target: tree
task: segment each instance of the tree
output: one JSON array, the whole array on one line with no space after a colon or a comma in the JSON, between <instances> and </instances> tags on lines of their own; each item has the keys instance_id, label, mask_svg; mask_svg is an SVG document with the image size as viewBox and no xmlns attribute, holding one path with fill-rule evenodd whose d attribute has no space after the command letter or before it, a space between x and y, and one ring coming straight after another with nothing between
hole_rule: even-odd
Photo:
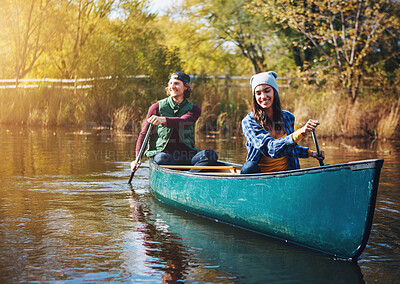
<instances>
[{"instance_id":1,"label":"tree","mask_svg":"<svg viewBox=\"0 0 400 284\"><path fill-rule=\"evenodd\" d=\"M293 28L307 37L321 54L319 61L327 63L325 70L335 69L338 80L347 91L348 96L353 104L357 99L362 78L367 72L368 66L368 59L371 55L380 53L376 44L381 37L385 36L388 30L399 26L399 20L398 13L393 13L397 1L374 0L370 1L357 0L345 1L337 1L323 0L310 2L306 1L283 0L277 1L257 0L256 4L265 14L267 19L272 19L277 23Z\"/></svg>"},{"instance_id":2,"label":"tree","mask_svg":"<svg viewBox=\"0 0 400 284\"><path fill-rule=\"evenodd\" d=\"M80 70L85 70L95 77L106 76L111 76L112 80L99 80L96 85L96 89L93 93L93 102L91 107L96 109L96 121L101 121L113 114L109 112L124 105L132 106L134 119L138 121L142 119L150 104L165 95L165 84L168 80L169 73L180 69L180 59L174 50L170 50L158 41L160 31L155 23L155 15L147 11L145 3L141 1L119 1L119 16L106 21L102 21L97 25L96 30L88 40L80 55L82 59L79 63ZM146 75L141 79L128 78L133 75Z\"/></svg>"},{"instance_id":3,"label":"tree","mask_svg":"<svg viewBox=\"0 0 400 284\"><path fill-rule=\"evenodd\" d=\"M315 49L304 36L288 26L283 26L264 18L264 14L260 12L257 6L253 5L253 1L239 0L233 0L229 1L221 0L208 0L204 1L196 0L185 0L182 9L178 14L179 19L185 18L185 29L191 29L187 26L193 27L196 32L204 37L207 33L210 42L214 42L214 46L220 45L225 46L229 46L235 55L240 55L248 60L251 65L254 72L259 72L271 69L283 71L287 72L294 67L294 64L303 70L309 68L311 62L315 55ZM241 59L235 58L237 62Z\"/></svg>"},{"instance_id":4,"label":"tree","mask_svg":"<svg viewBox=\"0 0 400 284\"><path fill-rule=\"evenodd\" d=\"M201 23L204 29L212 30L217 40L222 40L228 43L232 43L239 48L243 56L249 59L253 67L254 72L266 71L268 69L265 55L267 50L271 48L272 39L268 39L268 32L269 24L259 15L252 15L246 8L246 2L243 0L234 0L230 1L220 0L185 0L183 8L191 19L195 22Z\"/></svg>"},{"instance_id":5,"label":"tree","mask_svg":"<svg viewBox=\"0 0 400 284\"><path fill-rule=\"evenodd\" d=\"M156 18L157 25L161 31L156 37L159 42L166 45L169 50L177 52L182 61L183 70L188 73L195 74L223 74L230 73L240 74L245 70L246 72L252 67L241 59L241 55L236 53L236 47L234 51L232 46L228 46L225 41L217 38L210 29L204 28L203 24L198 22L193 21L188 17L176 17L169 14L164 16Z\"/></svg>"},{"instance_id":6,"label":"tree","mask_svg":"<svg viewBox=\"0 0 400 284\"><path fill-rule=\"evenodd\" d=\"M6 49L9 56L8 60L8 64L12 65L12 74L7 74L11 76L14 75L17 80L24 77L27 74L35 67L39 59L46 49L46 44L51 41L54 35L57 13L55 13L57 1L33 0L24 1L18 0L13 1L3 0L1 12L1 16L5 23L4 30L7 40Z\"/></svg>"},{"instance_id":7,"label":"tree","mask_svg":"<svg viewBox=\"0 0 400 284\"><path fill-rule=\"evenodd\" d=\"M57 34L55 44L51 55L53 63L59 71L61 78L70 78L79 75L85 74L87 70L82 70L82 65L87 65L81 62L91 58L81 56L85 49L91 49L87 44L90 38L97 34L101 34L101 30L99 30L103 22L107 23L115 0L106 0L102 1L90 0L71 0L63 2L63 8L67 13L64 18L64 20L59 22L60 30Z\"/></svg>"},{"instance_id":8,"label":"tree","mask_svg":"<svg viewBox=\"0 0 400 284\"><path fill-rule=\"evenodd\" d=\"M11 54L10 46L8 37L9 33L9 27L7 23L6 16L4 13L6 9L0 9L0 26L4 28L2 28L2 32L0 34L0 78L5 78L9 76L11 76L12 71L10 69L11 64L10 62L11 58L10 54ZM0 7L5 7L6 3L5 0L0 0Z\"/></svg>"}]
</instances>

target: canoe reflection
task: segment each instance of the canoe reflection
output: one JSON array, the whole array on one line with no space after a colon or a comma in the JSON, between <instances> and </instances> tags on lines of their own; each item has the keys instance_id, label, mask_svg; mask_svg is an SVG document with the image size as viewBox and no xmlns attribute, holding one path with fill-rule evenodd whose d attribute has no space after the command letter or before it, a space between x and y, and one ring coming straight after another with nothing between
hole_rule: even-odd
<instances>
[{"instance_id":1,"label":"canoe reflection","mask_svg":"<svg viewBox=\"0 0 400 284\"><path fill-rule=\"evenodd\" d=\"M358 283L363 282L363 276L357 263L348 261L338 260L330 256L277 240L219 223L178 210L160 202L147 193L143 195L137 194L132 189L132 198L135 204L134 209L137 220L143 224L141 231L146 235L146 242L147 254L152 257L153 261L152 265L165 273L163 283L173 283L179 280L187 282L198 281L216 283L243 282L247 283L284 282L307 282Z\"/></svg>"}]
</instances>

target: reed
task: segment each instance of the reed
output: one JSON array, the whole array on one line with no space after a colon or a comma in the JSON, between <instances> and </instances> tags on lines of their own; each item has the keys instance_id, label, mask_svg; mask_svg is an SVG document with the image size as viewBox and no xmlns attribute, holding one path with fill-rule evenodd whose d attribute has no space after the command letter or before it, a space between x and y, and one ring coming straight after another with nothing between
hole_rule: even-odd
<instances>
[{"instance_id":1,"label":"reed","mask_svg":"<svg viewBox=\"0 0 400 284\"><path fill-rule=\"evenodd\" d=\"M31 103L31 99L26 94L26 93L21 90L15 91L17 90L3 90L3 91L0 97L0 122L8 124L25 124L28 118L30 113L30 109L29 104Z\"/></svg>"},{"instance_id":2,"label":"reed","mask_svg":"<svg viewBox=\"0 0 400 284\"><path fill-rule=\"evenodd\" d=\"M238 136L241 132L241 121L246 114L251 110L251 92L249 95L247 90L242 89L244 88L232 87L228 88L223 85L218 85L213 81L202 81L195 84L195 92L192 101L202 107L202 114L197 123L197 127L198 131L212 132L232 136Z\"/></svg>"},{"instance_id":3,"label":"reed","mask_svg":"<svg viewBox=\"0 0 400 284\"><path fill-rule=\"evenodd\" d=\"M165 98L164 88L154 88L152 81L125 84L117 82L99 83L93 89L84 91L63 90L55 88L23 89L0 89L0 123L7 124L19 124L36 125L44 127L57 126L65 126L100 125L121 130L133 129L142 122L150 105L160 99ZM349 103L346 94L333 86L296 82L291 87L280 87L280 96L283 109L291 111L296 117L296 128L301 127L310 118L319 120L321 124L318 128L318 135L328 137L370 137L390 139L399 137L400 103L398 90L385 96L377 90L372 90L360 95L359 100L353 104ZM192 85L194 92L190 100L202 108L202 114L197 123L197 131L204 133L211 132L215 135L223 135L227 137L235 137L242 136L241 121L251 109L252 97L250 88L227 86L210 79L196 79Z\"/></svg>"},{"instance_id":4,"label":"reed","mask_svg":"<svg viewBox=\"0 0 400 284\"><path fill-rule=\"evenodd\" d=\"M32 109L29 113L27 120L27 125L41 125L42 123L42 113L41 113L36 109Z\"/></svg>"},{"instance_id":5,"label":"reed","mask_svg":"<svg viewBox=\"0 0 400 284\"><path fill-rule=\"evenodd\" d=\"M384 139L391 138L395 136L395 133L398 133L398 130L400 122L400 99L396 104L392 105L390 110L387 114L386 112L379 121L377 127L377 136Z\"/></svg>"},{"instance_id":6,"label":"reed","mask_svg":"<svg viewBox=\"0 0 400 284\"><path fill-rule=\"evenodd\" d=\"M392 102L392 95L388 97L376 95L372 96L368 93L362 94L357 102L353 104L349 102L345 93L340 91L335 91L334 87L322 88L316 85L300 86L294 88L281 90L281 98L283 108L293 112L296 118L295 128L301 127L310 118L319 120L321 124L318 128L318 135L328 137L344 137L348 138L357 137L394 138L399 135L396 130L399 126L399 103L395 106ZM389 108L384 106L390 106Z\"/></svg>"},{"instance_id":7,"label":"reed","mask_svg":"<svg viewBox=\"0 0 400 284\"><path fill-rule=\"evenodd\" d=\"M123 105L123 106L114 110L111 123L112 127L117 130L124 130L133 117L133 110L130 106Z\"/></svg>"}]
</instances>

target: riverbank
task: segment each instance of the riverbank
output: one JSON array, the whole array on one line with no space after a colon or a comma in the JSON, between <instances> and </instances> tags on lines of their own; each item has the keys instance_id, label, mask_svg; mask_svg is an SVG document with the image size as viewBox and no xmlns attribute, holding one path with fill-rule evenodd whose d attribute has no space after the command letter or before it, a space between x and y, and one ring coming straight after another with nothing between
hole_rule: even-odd
<instances>
[{"instance_id":1,"label":"riverbank","mask_svg":"<svg viewBox=\"0 0 400 284\"><path fill-rule=\"evenodd\" d=\"M30 89L12 89L0 90L0 123L11 125L17 124L22 125L47 127L58 126L70 126L78 128L104 127L113 129L137 131L150 105L165 96L163 88L155 88L148 85L136 86L114 87L106 85L92 89L75 91L52 88ZM392 94L381 95L372 89L363 93L355 103L350 103L345 93L334 88L320 87L313 85L299 85L280 88L280 95L282 108L290 111L296 116L296 127L301 127L309 118L318 119L321 123L318 132L320 136L329 137L368 137L386 139L395 139L399 137L400 123L400 101L397 97L395 89ZM193 83L194 92L190 100L202 107L202 115L197 123L197 129L202 132L230 133L234 137L241 133L241 120L251 110L252 98L247 88L235 87L228 87L207 82Z\"/></svg>"}]
</instances>

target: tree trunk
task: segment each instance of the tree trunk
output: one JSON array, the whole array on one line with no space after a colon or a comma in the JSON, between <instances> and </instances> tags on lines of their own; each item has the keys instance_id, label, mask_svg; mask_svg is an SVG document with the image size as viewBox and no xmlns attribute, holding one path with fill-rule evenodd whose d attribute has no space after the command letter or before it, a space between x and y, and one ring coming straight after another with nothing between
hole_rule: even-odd
<instances>
[{"instance_id":1,"label":"tree trunk","mask_svg":"<svg viewBox=\"0 0 400 284\"><path fill-rule=\"evenodd\" d=\"M301 51L299 47L297 46L292 45L292 52L296 66L302 68L303 66L303 61L301 57Z\"/></svg>"}]
</instances>

